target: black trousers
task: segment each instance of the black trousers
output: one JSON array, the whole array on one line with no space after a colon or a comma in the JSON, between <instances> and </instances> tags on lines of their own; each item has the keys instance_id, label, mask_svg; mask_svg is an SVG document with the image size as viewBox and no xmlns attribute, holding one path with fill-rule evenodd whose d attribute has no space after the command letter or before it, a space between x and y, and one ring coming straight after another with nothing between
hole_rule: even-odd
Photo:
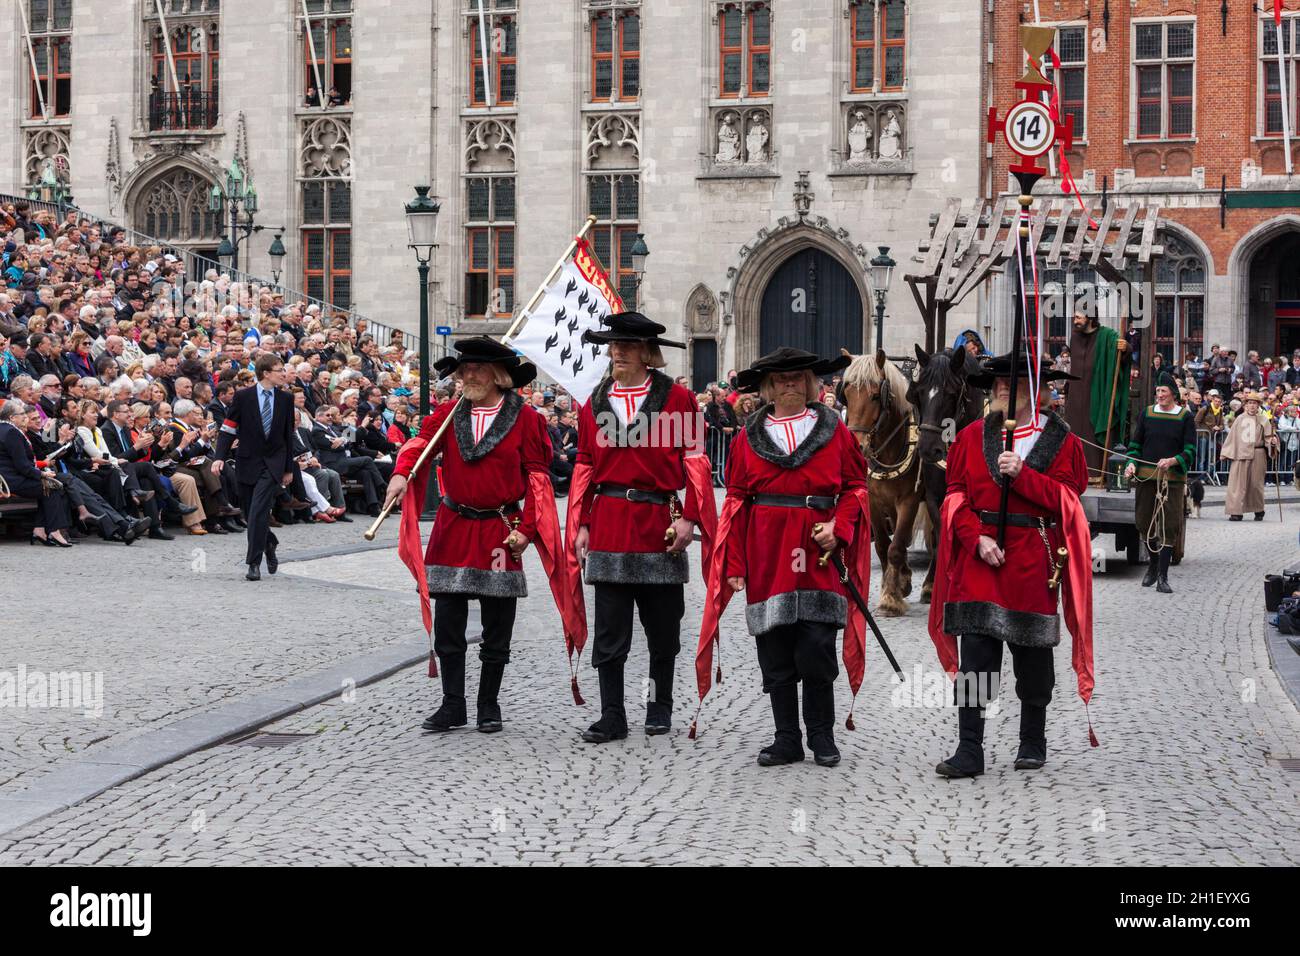
<instances>
[{"instance_id":1,"label":"black trousers","mask_svg":"<svg viewBox=\"0 0 1300 956\"><path fill-rule=\"evenodd\" d=\"M624 661L631 650L634 606L647 637L651 671L659 664L670 665L680 650L680 625L684 612L684 586L680 584L630 584L601 582L594 585L595 601L592 665L598 668L604 664Z\"/></svg>"},{"instance_id":2,"label":"black trousers","mask_svg":"<svg viewBox=\"0 0 1300 956\"><path fill-rule=\"evenodd\" d=\"M956 702L959 707L990 703L997 695L1003 655L1003 640L974 634L962 634L960 640L960 663L958 679L955 685ZM1017 696L1024 705L1046 707L1051 700L1054 683L1053 649L1046 647L1028 647L1010 643ZM963 690L989 689L988 699L979 701L963 699Z\"/></svg>"},{"instance_id":3,"label":"black trousers","mask_svg":"<svg viewBox=\"0 0 1300 956\"><path fill-rule=\"evenodd\" d=\"M55 486L46 492L41 481L25 477L10 479L9 486L13 495L33 500L37 506L37 518L33 527L43 528L47 533L69 529L71 523L70 517L71 513L69 498L62 486Z\"/></svg>"},{"instance_id":4,"label":"black trousers","mask_svg":"<svg viewBox=\"0 0 1300 956\"><path fill-rule=\"evenodd\" d=\"M364 457L341 458L332 466L344 480L355 479L361 483L367 507L381 503L384 493L384 481L374 461Z\"/></svg>"},{"instance_id":5,"label":"black trousers","mask_svg":"<svg viewBox=\"0 0 1300 956\"><path fill-rule=\"evenodd\" d=\"M485 664L505 664L509 662L511 640L516 613L517 597L504 597L478 596L483 635L479 650L479 660ZM469 595L442 595L434 598L434 650L439 657L459 655L463 657L467 650L466 633L469 601L474 598Z\"/></svg>"},{"instance_id":6,"label":"black trousers","mask_svg":"<svg viewBox=\"0 0 1300 956\"><path fill-rule=\"evenodd\" d=\"M839 673L836 655L836 636L838 629L834 624L801 620L777 627L756 637L756 648L763 679L763 691L768 694L774 689L795 685L802 680L807 688L833 683Z\"/></svg>"},{"instance_id":7,"label":"black trousers","mask_svg":"<svg viewBox=\"0 0 1300 956\"><path fill-rule=\"evenodd\" d=\"M249 475L241 474L239 483L240 501L248 526L246 564L259 566L268 544L272 547L278 546L278 540L270 528L269 523L271 508L280 485L281 476L272 476L264 465L257 465L260 470L253 483L248 482ZM245 470L252 471L251 465Z\"/></svg>"}]
</instances>

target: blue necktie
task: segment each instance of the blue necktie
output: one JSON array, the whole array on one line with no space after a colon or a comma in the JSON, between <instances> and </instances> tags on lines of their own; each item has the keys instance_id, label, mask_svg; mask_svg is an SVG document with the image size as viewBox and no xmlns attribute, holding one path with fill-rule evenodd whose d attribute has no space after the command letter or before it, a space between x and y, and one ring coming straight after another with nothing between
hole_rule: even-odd
<instances>
[{"instance_id":1,"label":"blue necktie","mask_svg":"<svg viewBox=\"0 0 1300 956\"><path fill-rule=\"evenodd\" d=\"M269 438L271 431L273 408L271 400L271 393L268 391L262 391L262 420L264 435Z\"/></svg>"}]
</instances>

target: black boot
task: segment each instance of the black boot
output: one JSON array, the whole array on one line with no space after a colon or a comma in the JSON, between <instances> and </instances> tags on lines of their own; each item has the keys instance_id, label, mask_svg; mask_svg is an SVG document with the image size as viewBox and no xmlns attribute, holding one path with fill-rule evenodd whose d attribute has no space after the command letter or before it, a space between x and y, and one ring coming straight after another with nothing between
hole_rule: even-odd
<instances>
[{"instance_id":1,"label":"black boot","mask_svg":"<svg viewBox=\"0 0 1300 956\"><path fill-rule=\"evenodd\" d=\"M798 691L797 684L772 688L769 694L775 728L775 736L772 744L762 749L757 758L760 766L774 766L803 761L805 756L800 737Z\"/></svg>"},{"instance_id":2,"label":"black boot","mask_svg":"<svg viewBox=\"0 0 1300 956\"><path fill-rule=\"evenodd\" d=\"M1020 726L1020 745L1014 765L1015 770L1033 770L1041 768L1045 762L1047 750L1045 737L1046 707L1022 703Z\"/></svg>"},{"instance_id":3,"label":"black boot","mask_svg":"<svg viewBox=\"0 0 1300 956\"><path fill-rule=\"evenodd\" d=\"M815 761L819 766L834 767L840 762L841 756L835 744L833 736L834 712L834 684L828 683L811 686L805 682L803 686L803 713L809 747L813 752Z\"/></svg>"},{"instance_id":4,"label":"black boot","mask_svg":"<svg viewBox=\"0 0 1300 956\"><path fill-rule=\"evenodd\" d=\"M598 669L602 711L602 717L582 733L582 740L591 743L605 743L613 740L624 739L628 736L628 731L624 706L624 659L601 665Z\"/></svg>"},{"instance_id":5,"label":"black boot","mask_svg":"<svg viewBox=\"0 0 1300 956\"><path fill-rule=\"evenodd\" d=\"M1254 521L1260 521L1264 520L1265 512L1261 511L1254 513Z\"/></svg>"},{"instance_id":6,"label":"black boot","mask_svg":"<svg viewBox=\"0 0 1300 956\"><path fill-rule=\"evenodd\" d=\"M659 735L668 733L671 729L672 694L674 675L674 658L664 661L660 660L652 661L650 667L651 697L647 702L645 729L646 735Z\"/></svg>"},{"instance_id":7,"label":"black boot","mask_svg":"<svg viewBox=\"0 0 1300 956\"><path fill-rule=\"evenodd\" d=\"M443 692L443 700L440 707L422 723L422 728L429 731L442 732L467 725L466 706L464 691L465 663L464 654L439 655L439 668Z\"/></svg>"},{"instance_id":8,"label":"black boot","mask_svg":"<svg viewBox=\"0 0 1300 956\"><path fill-rule=\"evenodd\" d=\"M1173 589L1169 585L1167 577L1173 551L1173 547L1163 547L1159 554L1157 591L1161 593L1173 593Z\"/></svg>"},{"instance_id":9,"label":"black boot","mask_svg":"<svg viewBox=\"0 0 1300 956\"><path fill-rule=\"evenodd\" d=\"M1141 583L1141 587L1149 587L1155 584L1157 579L1158 559L1158 552L1148 550L1149 557L1148 562L1148 567Z\"/></svg>"},{"instance_id":10,"label":"black boot","mask_svg":"<svg viewBox=\"0 0 1300 956\"><path fill-rule=\"evenodd\" d=\"M477 730L484 733L493 733L501 731L503 727L498 698L504 672L504 663L485 663L481 665L480 681L477 702Z\"/></svg>"},{"instance_id":11,"label":"black boot","mask_svg":"<svg viewBox=\"0 0 1300 956\"><path fill-rule=\"evenodd\" d=\"M984 758L982 746L984 727L984 719L979 706L960 706L958 710L959 734L959 745L954 755L936 766L936 771L939 775L952 778L973 777L984 773Z\"/></svg>"}]
</instances>

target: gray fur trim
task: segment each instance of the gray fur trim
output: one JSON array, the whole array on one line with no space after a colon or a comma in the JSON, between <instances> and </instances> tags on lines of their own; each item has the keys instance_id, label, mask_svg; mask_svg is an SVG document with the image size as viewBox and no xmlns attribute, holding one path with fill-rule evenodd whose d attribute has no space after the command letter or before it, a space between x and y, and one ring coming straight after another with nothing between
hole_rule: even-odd
<instances>
[{"instance_id":1,"label":"gray fur trim","mask_svg":"<svg viewBox=\"0 0 1300 956\"><path fill-rule=\"evenodd\" d=\"M1007 609L993 602L969 601L944 603L943 629L945 633L957 635L965 633L977 634L1025 647L1053 647L1060 643L1060 616Z\"/></svg>"},{"instance_id":2,"label":"gray fur trim","mask_svg":"<svg viewBox=\"0 0 1300 956\"><path fill-rule=\"evenodd\" d=\"M1042 474L1051 464L1061 449L1070 430L1068 425L1056 412L1048 411L1043 414L1044 424L1042 432L1023 464ZM1000 484L1002 476L997 467L997 458L1004 449L1003 426L1004 416L1002 412L992 412L984 418L983 448L989 473L996 484Z\"/></svg>"},{"instance_id":3,"label":"gray fur trim","mask_svg":"<svg viewBox=\"0 0 1300 956\"><path fill-rule=\"evenodd\" d=\"M666 552L612 552L590 551L587 556L583 575L586 583L684 584L689 581L689 561L685 552L670 554Z\"/></svg>"},{"instance_id":4,"label":"gray fur trim","mask_svg":"<svg viewBox=\"0 0 1300 956\"><path fill-rule=\"evenodd\" d=\"M817 413L818 419L811 432L792 454L785 454L775 444L766 430L765 421L774 408L774 404L768 403L758 409L746 422L745 428L751 449L760 457L783 468L791 469L800 467L808 462L812 456L831 440L840 421L837 415L823 404L817 403L807 405Z\"/></svg>"},{"instance_id":5,"label":"gray fur trim","mask_svg":"<svg viewBox=\"0 0 1300 956\"><path fill-rule=\"evenodd\" d=\"M455 433L461 458L467 462L472 462L483 458L495 449L515 424L524 403L516 391L504 391L502 406L488 430L477 444L473 440L470 406L467 401L459 401L453 413Z\"/></svg>"},{"instance_id":6,"label":"gray fur trim","mask_svg":"<svg viewBox=\"0 0 1300 956\"><path fill-rule=\"evenodd\" d=\"M674 381L658 369L650 369L650 388L633 420L625 423L614 413L609 400L609 392L615 383L611 376L603 379L591 396L591 410L597 423L612 421L618 424L618 433L613 443L619 448L629 444L627 434L630 429L637 428L644 434L652 434L651 416L663 410Z\"/></svg>"},{"instance_id":7,"label":"gray fur trim","mask_svg":"<svg viewBox=\"0 0 1300 956\"><path fill-rule=\"evenodd\" d=\"M755 637L780 626L787 625L800 620L831 624L842 628L846 625L847 601L845 597L832 591L818 590L799 590L773 595L764 601L748 604L746 608L746 622L749 633Z\"/></svg>"},{"instance_id":8,"label":"gray fur trim","mask_svg":"<svg viewBox=\"0 0 1300 956\"><path fill-rule=\"evenodd\" d=\"M426 565L426 577L430 595L443 594L463 594L496 597L527 597L527 590L524 572L515 570L495 571L476 568Z\"/></svg>"}]
</instances>

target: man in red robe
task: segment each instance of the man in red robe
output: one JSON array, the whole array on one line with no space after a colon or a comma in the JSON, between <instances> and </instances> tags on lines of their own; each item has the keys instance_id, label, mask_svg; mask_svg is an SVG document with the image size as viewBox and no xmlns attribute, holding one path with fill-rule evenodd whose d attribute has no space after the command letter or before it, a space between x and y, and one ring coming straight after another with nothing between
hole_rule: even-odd
<instances>
[{"instance_id":1,"label":"man in red robe","mask_svg":"<svg viewBox=\"0 0 1300 956\"><path fill-rule=\"evenodd\" d=\"M659 338L666 328L633 311L608 316L605 331L588 330L584 342L609 345L610 375L596 389L580 413L576 471L590 471L582 496L571 495L570 507L580 509L574 545L595 598L592 663L599 675L602 716L581 735L586 742L601 743L628 737L624 698L624 665L631 647L634 607L648 639L651 696L647 704L645 732L654 736L671 730L672 690L688 570L687 550L698 522L710 528L715 510L703 440L703 416L692 394L659 370L665 365L659 346L684 348L684 344ZM684 502L679 505L677 490L686 487Z\"/></svg>"},{"instance_id":2,"label":"man in red robe","mask_svg":"<svg viewBox=\"0 0 1300 956\"><path fill-rule=\"evenodd\" d=\"M764 403L744 424L731 444L728 460L727 500L720 520L715 563L721 562L726 580L714 580L707 602L715 604L718 589L747 593L746 627L755 640L765 691L769 696L775 727L774 741L758 753L758 764L772 767L804 760L799 723L799 683L803 684L803 712L808 744L818 765L832 767L841 760L834 736L837 631L849 623L847 595L835 566L819 561L821 555L843 547L849 566L857 564L852 555L865 554L869 579L869 551L858 538L866 536L866 464L854 438L834 411L818 400L822 377L841 370L849 363L848 355L825 360L802 350L784 347L759 359L736 378L740 389L758 392ZM851 683L861 681L861 628L854 637L845 632L845 655ZM706 653L716 634L715 618L707 615L700 646Z\"/></svg>"},{"instance_id":3,"label":"man in red robe","mask_svg":"<svg viewBox=\"0 0 1300 956\"><path fill-rule=\"evenodd\" d=\"M1059 589L1074 642L1074 662L1081 696L1087 703L1092 689L1091 620L1091 548L1079 498L1089 483L1083 446L1063 420L1030 393L1026 357L1020 356L1014 450L1006 452L1004 423L1010 390L1010 355L986 361L984 376L993 386L991 412L960 431L948 454L948 488L941 514L939 566L928 626L946 671L956 676L955 701L958 707L959 745L954 755L938 764L936 771L945 777L972 777L984 772L984 708L997 698L1004 643L1010 646L1021 709L1020 742L1015 769L1038 769L1046 760L1045 722L1054 683L1053 648L1060 642ZM996 542L1002 482L1011 481L1004 548ZM1069 552L1057 586L1052 583L1062 547ZM1071 377L1042 364L1042 380ZM960 638L960 667L957 658L957 634ZM1043 388L1039 400L1051 394Z\"/></svg>"},{"instance_id":4,"label":"man in red robe","mask_svg":"<svg viewBox=\"0 0 1300 956\"><path fill-rule=\"evenodd\" d=\"M388 490L387 500L400 500L422 451L450 414L453 420L411 486L425 487L435 454L441 451L441 500L425 557L428 593L434 598L433 631L443 690L442 706L422 723L425 730L440 732L467 725L465 678L466 631L469 599L479 600L484 637L479 652L481 671L477 703L477 729L488 734L503 729L498 696L509 655L518 598L528 594L520 557L541 527L558 530L553 497L549 496L549 466L553 454L544 420L513 390L537 377L536 368L490 337L475 337L456 343L457 355L441 359L434 367L443 376L454 374L463 387L464 401L445 402L423 420L419 435L402 446ZM420 494L409 505L418 509L424 500Z\"/></svg>"}]
</instances>

